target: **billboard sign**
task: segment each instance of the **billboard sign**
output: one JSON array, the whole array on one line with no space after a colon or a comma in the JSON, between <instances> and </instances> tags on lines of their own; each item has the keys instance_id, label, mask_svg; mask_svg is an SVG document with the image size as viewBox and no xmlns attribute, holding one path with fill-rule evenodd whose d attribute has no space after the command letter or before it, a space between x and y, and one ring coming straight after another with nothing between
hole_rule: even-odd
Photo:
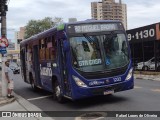
<instances>
[{"instance_id":1,"label":"billboard sign","mask_svg":"<svg viewBox=\"0 0 160 120\"><path fill-rule=\"evenodd\" d=\"M128 40L131 42L141 42L142 40L145 41L149 41L160 40L160 23L155 23L157 24L153 24L151 25L138 28L129 30L126 31L128 36Z\"/></svg>"}]
</instances>

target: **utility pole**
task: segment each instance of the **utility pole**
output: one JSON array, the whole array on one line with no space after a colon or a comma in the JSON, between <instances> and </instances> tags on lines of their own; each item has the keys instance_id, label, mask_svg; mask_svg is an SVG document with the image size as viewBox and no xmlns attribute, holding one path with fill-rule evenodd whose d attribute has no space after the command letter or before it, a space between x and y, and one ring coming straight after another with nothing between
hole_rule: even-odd
<instances>
[{"instance_id":1,"label":"utility pole","mask_svg":"<svg viewBox=\"0 0 160 120\"><path fill-rule=\"evenodd\" d=\"M1 10L0 8L1 18L1 41L2 43L2 39L6 39L6 33L7 35L6 30L6 12L8 9L7 5L6 4L7 0L1 0L0 2L1 2L0 6ZM4 71L5 65L4 66L6 59L6 52L2 52L1 51L2 57L2 96L6 96L7 94L7 80L6 80ZM6 51L6 47L5 50Z\"/></svg>"}]
</instances>

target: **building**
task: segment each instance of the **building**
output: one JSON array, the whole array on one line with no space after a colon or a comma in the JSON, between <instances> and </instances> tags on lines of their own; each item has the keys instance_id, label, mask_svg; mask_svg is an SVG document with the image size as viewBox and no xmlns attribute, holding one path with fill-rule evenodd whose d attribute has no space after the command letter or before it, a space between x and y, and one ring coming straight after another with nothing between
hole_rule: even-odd
<instances>
[{"instance_id":1,"label":"building","mask_svg":"<svg viewBox=\"0 0 160 120\"><path fill-rule=\"evenodd\" d=\"M92 19L103 20L120 20L124 25L125 29L127 29L127 5L121 2L123 1L119 0L118 4L117 2L114 1L116 0L103 0L100 2L91 2L91 11Z\"/></svg>"},{"instance_id":2,"label":"building","mask_svg":"<svg viewBox=\"0 0 160 120\"><path fill-rule=\"evenodd\" d=\"M14 62L18 62L19 64L20 60L20 40L21 42L24 38L25 32L25 27L20 27L20 30L16 32L15 33L14 37L15 41L15 43L9 42L9 45L7 49L7 54L8 58L6 59L10 60L13 60Z\"/></svg>"},{"instance_id":3,"label":"building","mask_svg":"<svg viewBox=\"0 0 160 120\"><path fill-rule=\"evenodd\" d=\"M137 28L129 30L126 31L128 35L128 40L130 45L131 51L132 61L135 68L139 70L151 70L160 71L160 22L158 23L153 24L145 26L144 26ZM150 62L145 62L148 61Z\"/></svg>"},{"instance_id":4,"label":"building","mask_svg":"<svg viewBox=\"0 0 160 120\"><path fill-rule=\"evenodd\" d=\"M20 27L20 31L19 31L15 33L15 38L16 42L15 45L16 43L15 48L17 50L21 49L20 48L20 43L19 45L20 41L22 41L24 39L25 31L25 27Z\"/></svg>"}]
</instances>

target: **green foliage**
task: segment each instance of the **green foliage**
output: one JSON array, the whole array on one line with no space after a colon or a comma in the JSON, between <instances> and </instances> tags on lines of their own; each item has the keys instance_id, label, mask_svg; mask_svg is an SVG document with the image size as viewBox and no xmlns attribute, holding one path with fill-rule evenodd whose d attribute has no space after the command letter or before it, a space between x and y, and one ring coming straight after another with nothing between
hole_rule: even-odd
<instances>
[{"instance_id":1,"label":"green foliage","mask_svg":"<svg viewBox=\"0 0 160 120\"><path fill-rule=\"evenodd\" d=\"M53 20L51 17L45 17L44 19L40 20L30 20L27 24L25 28L25 39L30 37L34 35L44 31L58 25L58 24L63 22L62 18L55 17Z\"/></svg>"}]
</instances>

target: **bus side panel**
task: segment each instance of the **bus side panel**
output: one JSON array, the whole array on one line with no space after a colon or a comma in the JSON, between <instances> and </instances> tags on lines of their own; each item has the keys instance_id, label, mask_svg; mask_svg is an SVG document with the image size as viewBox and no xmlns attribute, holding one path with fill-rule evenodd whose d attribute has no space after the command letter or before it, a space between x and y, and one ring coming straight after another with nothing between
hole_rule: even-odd
<instances>
[{"instance_id":1,"label":"bus side panel","mask_svg":"<svg viewBox=\"0 0 160 120\"><path fill-rule=\"evenodd\" d=\"M44 89L50 91L52 91L52 67L51 69L52 62L50 61L44 61L40 62L40 74L41 84L43 88Z\"/></svg>"}]
</instances>

